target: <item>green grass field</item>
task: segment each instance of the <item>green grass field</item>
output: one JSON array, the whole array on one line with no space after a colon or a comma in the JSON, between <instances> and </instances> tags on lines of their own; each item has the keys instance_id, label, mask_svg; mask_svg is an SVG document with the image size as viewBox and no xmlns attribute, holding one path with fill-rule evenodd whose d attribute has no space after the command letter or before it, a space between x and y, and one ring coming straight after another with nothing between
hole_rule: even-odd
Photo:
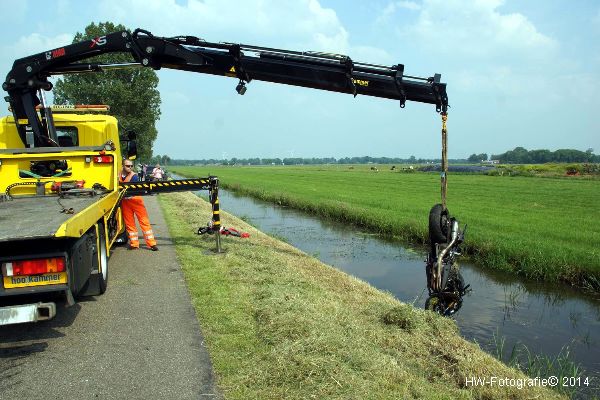
<instances>
[{"instance_id":1,"label":"green grass field","mask_svg":"<svg viewBox=\"0 0 600 400\"><path fill-rule=\"evenodd\" d=\"M216 255L210 251L216 247L213 235L198 236L194 233L210 213L210 204L190 193L168 193L159 196L177 252L217 378L218 385L227 400L364 399L558 399L567 397L544 387L466 384L466 379L471 377L527 380L523 373L502 363L461 337L453 320L405 304L361 281L329 266L287 244L265 235L241 220L225 213L221 216L224 224L250 233L250 238L223 237L224 254Z\"/></svg>"},{"instance_id":2,"label":"green grass field","mask_svg":"<svg viewBox=\"0 0 600 400\"><path fill-rule=\"evenodd\" d=\"M532 279L551 281L563 281L591 290L600 290L600 185L597 180L580 179L519 177L449 174L448 208L464 224L468 224L465 252L481 266L519 273ZM410 243L425 243L427 235L427 221L429 210L434 204L440 202L440 179L437 173L404 173L390 171L389 167L379 166L379 172L370 171L369 166L327 166L211 167L173 167L171 171L187 176L217 175L223 187L270 201L309 211L315 214L356 224L387 236L395 236ZM221 204L222 209L227 210L227 204Z\"/></svg>"}]
</instances>

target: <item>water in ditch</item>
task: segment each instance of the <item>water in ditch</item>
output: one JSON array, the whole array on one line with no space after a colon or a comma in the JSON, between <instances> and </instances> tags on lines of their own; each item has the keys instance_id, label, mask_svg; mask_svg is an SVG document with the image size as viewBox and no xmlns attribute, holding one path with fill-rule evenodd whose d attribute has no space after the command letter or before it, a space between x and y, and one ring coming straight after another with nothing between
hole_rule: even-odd
<instances>
[{"instance_id":1,"label":"water in ditch","mask_svg":"<svg viewBox=\"0 0 600 400\"><path fill-rule=\"evenodd\" d=\"M485 349L493 353L501 346L494 344L494 338L504 338L505 357L508 357L513 347L519 343L525 345L531 353L554 357L569 350L570 359L581 365L592 379L596 388L600 383L600 301L567 287L523 281L515 277L487 270L461 262L461 273L473 290L465 299L461 309L454 317L463 336L478 343ZM385 241L375 235L338 222L320 219L306 213L221 190L219 194L221 210L246 220L261 231L281 239L324 262L359 278L382 290L390 292L399 300L423 307L426 297L426 287L424 265L426 249L412 249L395 242ZM197 193L206 198L204 193Z\"/></svg>"}]
</instances>

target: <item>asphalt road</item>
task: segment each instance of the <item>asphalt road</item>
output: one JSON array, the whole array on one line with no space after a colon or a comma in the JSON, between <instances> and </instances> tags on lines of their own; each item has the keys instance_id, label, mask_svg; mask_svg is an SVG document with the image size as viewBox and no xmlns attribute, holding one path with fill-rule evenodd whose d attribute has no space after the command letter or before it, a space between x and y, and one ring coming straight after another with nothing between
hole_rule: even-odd
<instances>
[{"instance_id":1,"label":"asphalt road","mask_svg":"<svg viewBox=\"0 0 600 400\"><path fill-rule=\"evenodd\" d=\"M156 253L144 248L132 252L123 247L116 247L109 261L109 277L107 293L66 308L64 302L57 304L57 315L53 320L32 324L25 324L0 327L0 399L221 399L215 383L211 364L187 289L162 213L154 196L146 196L145 201L160 250Z\"/></svg>"}]
</instances>

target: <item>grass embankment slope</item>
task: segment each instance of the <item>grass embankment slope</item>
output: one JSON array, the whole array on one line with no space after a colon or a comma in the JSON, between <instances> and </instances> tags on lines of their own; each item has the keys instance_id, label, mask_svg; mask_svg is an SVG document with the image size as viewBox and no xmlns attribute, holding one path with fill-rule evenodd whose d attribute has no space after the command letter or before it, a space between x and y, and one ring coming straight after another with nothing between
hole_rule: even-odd
<instances>
[{"instance_id":1,"label":"grass embankment slope","mask_svg":"<svg viewBox=\"0 0 600 400\"><path fill-rule=\"evenodd\" d=\"M600 218L600 185L597 180L577 179L493 176L462 174L450 174L449 179L448 207L462 224L468 224L465 251L474 261L486 267L515 272L533 279L552 281L564 281L587 289L600 290L600 230L597 225ZM260 198L362 226L385 235L393 235L413 243L425 243L427 236L427 216L432 205L440 202L439 175L434 173L400 173L381 168L379 172L370 171L368 166L357 166L352 169L347 166L295 167L173 167L179 173L189 176L217 175L224 187Z\"/></svg>"},{"instance_id":2,"label":"grass embankment slope","mask_svg":"<svg viewBox=\"0 0 600 400\"><path fill-rule=\"evenodd\" d=\"M190 193L173 193L159 196L167 220L218 378L218 382L227 399L390 399L413 398L442 399L494 399L557 398L559 394L545 389L483 386L465 388L465 377L491 377L526 378L522 373L506 366L484 352L476 345L461 338L453 321L399 302L392 297L301 252L256 230L240 220L225 213L221 215L224 226L236 228L251 233L250 239L223 237L224 255L208 255L204 253L215 248L214 236L197 236L193 233L210 218L210 205Z\"/></svg>"}]
</instances>

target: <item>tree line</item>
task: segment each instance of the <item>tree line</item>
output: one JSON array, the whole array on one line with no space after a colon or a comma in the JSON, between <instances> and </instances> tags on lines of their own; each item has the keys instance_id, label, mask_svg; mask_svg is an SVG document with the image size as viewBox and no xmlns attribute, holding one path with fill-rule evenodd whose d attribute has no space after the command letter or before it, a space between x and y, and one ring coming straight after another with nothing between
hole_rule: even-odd
<instances>
[{"instance_id":1,"label":"tree line","mask_svg":"<svg viewBox=\"0 0 600 400\"><path fill-rule=\"evenodd\" d=\"M330 157L319 158L315 157L309 158L292 157L288 158L255 158L205 159L171 159L168 155L152 157L152 161L157 160L163 164L176 165L311 165L334 164L441 164L441 159L416 158L414 155L408 158L388 157L373 157L369 156L355 157L344 157L340 158ZM493 155L489 158L487 153L473 154L466 159L449 159L450 164L480 163L489 159L496 160L504 164L540 164L552 162L559 163L600 163L600 155L593 154L593 149L589 149L585 152L571 149L562 149L554 151L546 150L527 150L522 147L517 147L513 150L510 150L504 153Z\"/></svg>"},{"instance_id":2,"label":"tree line","mask_svg":"<svg viewBox=\"0 0 600 400\"><path fill-rule=\"evenodd\" d=\"M441 159L433 159L417 158L413 156L409 158L401 158L379 157L361 156L363 157L349 157L337 158L333 157L315 158L317 157L307 158L294 157L292 158L242 158L220 159L170 159L170 165L271 165L311 165L334 164L423 164L432 163L437 164L441 163ZM448 162L455 163L466 163L466 159L453 159Z\"/></svg>"},{"instance_id":3,"label":"tree line","mask_svg":"<svg viewBox=\"0 0 600 400\"><path fill-rule=\"evenodd\" d=\"M593 149L590 148L585 151L570 149L561 149L553 151L543 149L533 150L527 150L521 146L500 154L490 156L492 160L498 160L502 163L521 164L540 164L552 162L557 163L600 163L600 155L593 154ZM485 160L488 158L478 158L477 161ZM469 159L474 156L485 156L485 154L479 155L472 155Z\"/></svg>"}]
</instances>

